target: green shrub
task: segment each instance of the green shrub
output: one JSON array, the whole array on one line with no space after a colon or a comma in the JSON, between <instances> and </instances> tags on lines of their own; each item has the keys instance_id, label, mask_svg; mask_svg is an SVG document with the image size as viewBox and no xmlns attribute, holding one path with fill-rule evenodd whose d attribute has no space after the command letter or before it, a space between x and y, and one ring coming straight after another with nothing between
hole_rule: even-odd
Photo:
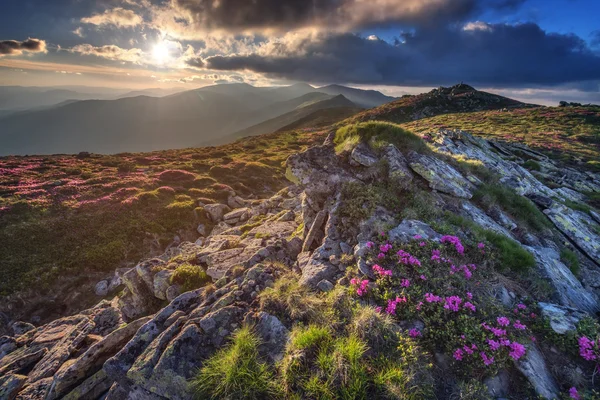
<instances>
[{"instance_id":1,"label":"green shrub","mask_svg":"<svg viewBox=\"0 0 600 400\"><path fill-rule=\"evenodd\" d=\"M255 335L249 327L243 327L234 333L231 344L227 347L219 351L205 362L203 367L192 381L192 387L196 390L196 399L254 399L258 400L279 398L279 389L275 383L274 376L267 364L260 360L258 349L260 342L259 338Z\"/></svg>"},{"instance_id":2,"label":"green shrub","mask_svg":"<svg viewBox=\"0 0 600 400\"><path fill-rule=\"evenodd\" d=\"M526 169L537 171L541 171L541 166L537 161L533 160L529 159L531 160L528 160L523 164Z\"/></svg>"},{"instance_id":3,"label":"green shrub","mask_svg":"<svg viewBox=\"0 0 600 400\"><path fill-rule=\"evenodd\" d=\"M336 151L339 152L350 149L360 142L372 142L374 149L389 143L396 145L402 151L410 151L425 152L429 150L425 142L418 136L413 133L406 130L395 124L386 122L364 122L355 124L347 125L338 129L335 136L334 141L336 145Z\"/></svg>"},{"instance_id":4,"label":"green shrub","mask_svg":"<svg viewBox=\"0 0 600 400\"><path fill-rule=\"evenodd\" d=\"M352 320L349 326L349 330L351 334L366 342L373 350L380 351L395 345L397 342L397 333L394 322L388 314L379 312L372 306L359 305L356 309L353 314Z\"/></svg>"},{"instance_id":5,"label":"green shrub","mask_svg":"<svg viewBox=\"0 0 600 400\"><path fill-rule=\"evenodd\" d=\"M190 291L201 287L212 280L200 266L184 263L177 268L171 278L171 283L180 285L184 292Z\"/></svg>"},{"instance_id":6,"label":"green shrub","mask_svg":"<svg viewBox=\"0 0 600 400\"><path fill-rule=\"evenodd\" d=\"M561 259L568 267L574 275L578 275L580 271L580 267L579 260L576 253L568 249L563 249L560 254Z\"/></svg>"}]
</instances>

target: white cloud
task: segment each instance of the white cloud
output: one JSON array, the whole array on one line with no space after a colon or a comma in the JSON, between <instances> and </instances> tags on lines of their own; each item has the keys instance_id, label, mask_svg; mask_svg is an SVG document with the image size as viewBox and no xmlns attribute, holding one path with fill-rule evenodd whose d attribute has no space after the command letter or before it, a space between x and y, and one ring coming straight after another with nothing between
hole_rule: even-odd
<instances>
[{"instance_id":1,"label":"white cloud","mask_svg":"<svg viewBox=\"0 0 600 400\"><path fill-rule=\"evenodd\" d=\"M143 18L131 10L127 10L120 7L107 10L102 14L96 14L90 17L82 18L80 22L100 26L107 26L112 25L118 27L134 27L143 24Z\"/></svg>"}]
</instances>

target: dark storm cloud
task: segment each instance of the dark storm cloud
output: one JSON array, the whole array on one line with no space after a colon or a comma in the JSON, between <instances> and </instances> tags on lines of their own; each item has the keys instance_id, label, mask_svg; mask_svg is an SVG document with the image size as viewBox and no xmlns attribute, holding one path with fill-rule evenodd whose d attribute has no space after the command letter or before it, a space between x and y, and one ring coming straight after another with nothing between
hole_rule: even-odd
<instances>
[{"instance_id":1,"label":"dark storm cloud","mask_svg":"<svg viewBox=\"0 0 600 400\"><path fill-rule=\"evenodd\" d=\"M46 42L42 40L30 38L24 41L8 40L0 41L0 55L16 55L21 54L24 52L30 52L34 53L39 52L46 52Z\"/></svg>"},{"instance_id":2,"label":"dark storm cloud","mask_svg":"<svg viewBox=\"0 0 600 400\"><path fill-rule=\"evenodd\" d=\"M416 25L427 25L461 21L483 10L500 10L510 8L516 8L527 0L374 0L368 1L358 0L182 0L173 0L174 7L189 16L195 28L204 31L222 30L232 32L257 31L287 31L304 27L314 27L341 30L399 22Z\"/></svg>"},{"instance_id":3,"label":"dark storm cloud","mask_svg":"<svg viewBox=\"0 0 600 400\"><path fill-rule=\"evenodd\" d=\"M589 49L584 41L577 36L547 33L534 23L514 25L498 24L487 24L479 22L453 28L423 29L405 35L395 45L380 40L366 39L353 34L318 34L300 38L288 36L279 42L265 45L252 54L217 56L210 57L204 60L208 68L218 70L247 70L266 74L271 77L318 82L330 81L363 84L409 85L413 84L434 85L464 81L481 84L493 84L517 86L528 84L552 85L567 82L600 79L600 56Z\"/></svg>"},{"instance_id":4,"label":"dark storm cloud","mask_svg":"<svg viewBox=\"0 0 600 400\"><path fill-rule=\"evenodd\" d=\"M198 57L195 57L187 59L184 61L186 65L197 68L202 68L205 66L205 62L200 58Z\"/></svg>"}]
</instances>

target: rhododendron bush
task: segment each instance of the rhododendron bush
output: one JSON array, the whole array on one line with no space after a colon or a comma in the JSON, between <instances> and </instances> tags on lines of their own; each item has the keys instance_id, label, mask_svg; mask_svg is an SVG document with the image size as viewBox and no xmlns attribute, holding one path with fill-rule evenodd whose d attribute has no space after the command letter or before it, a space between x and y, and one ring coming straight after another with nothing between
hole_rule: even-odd
<instances>
[{"instance_id":1,"label":"rhododendron bush","mask_svg":"<svg viewBox=\"0 0 600 400\"><path fill-rule=\"evenodd\" d=\"M379 312L388 314L398 321L422 321L424 329L412 328L406 332L410 337L417 338L434 351L442 351L448 355L459 371L467 375L492 375L499 369L514 361L519 360L527 354L527 344L535 339L529 326L536 320L537 316L527 305L520 303L512 310L505 310L486 294L481 283L490 277L492 253L487 253L485 243L477 243L472 246L463 243L459 237L447 235L437 240L425 240L417 234L410 243L393 243L383 233L376 241L365 244L369 250L367 263L371 269L370 277L355 277L350 281L355 296L374 305Z\"/></svg>"}]
</instances>

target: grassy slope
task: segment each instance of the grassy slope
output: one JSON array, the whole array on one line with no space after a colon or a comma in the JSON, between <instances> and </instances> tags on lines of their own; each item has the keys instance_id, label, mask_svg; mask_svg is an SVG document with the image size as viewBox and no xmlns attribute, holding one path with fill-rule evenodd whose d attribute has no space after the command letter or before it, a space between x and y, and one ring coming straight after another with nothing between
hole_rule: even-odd
<instances>
[{"instance_id":1,"label":"grassy slope","mask_svg":"<svg viewBox=\"0 0 600 400\"><path fill-rule=\"evenodd\" d=\"M95 156L80 159L75 156L63 155L44 157L0 157L0 270L0 296L29 288L45 289L74 272L108 271L158 252L178 234L184 239L195 239L194 231L198 223L205 222L202 213L194 212L199 200L206 202L226 201L230 190L242 195L269 195L285 185L283 163L289 155L322 141L325 133L318 131L291 131L242 140L225 146L108 156ZM183 170L180 180L160 180L160 173L167 170Z\"/></svg>"}]
</instances>

